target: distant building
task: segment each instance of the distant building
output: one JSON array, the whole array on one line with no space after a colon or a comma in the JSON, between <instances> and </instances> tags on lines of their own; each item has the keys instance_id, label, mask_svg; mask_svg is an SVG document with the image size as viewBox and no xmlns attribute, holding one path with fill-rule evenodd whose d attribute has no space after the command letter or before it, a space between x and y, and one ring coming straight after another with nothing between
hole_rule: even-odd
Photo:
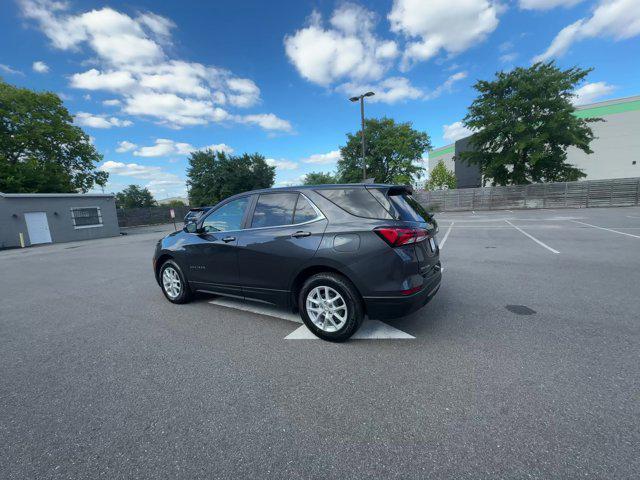
<instances>
[{"instance_id":1,"label":"distant building","mask_svg":"<svg viewBox=\"0 0 640 480\"><path fill-rule=\"evenodd\" d=\"M0 248L21 247L21 234L24 246L49 243L65 242L115 236L120 234L114 196L110 194L10 194L0 193Z\"/></svg>"},{"instance_id":2,"label":"distant building","mask_svg":"<svg viewBox=\"0 0 640 480\"><path fill-rule=\"evenodd\" d=\"M590 124L596 138L591 143L592 154L588 155L576 148L569 148L567 161L581 169L587 175L583 180L592 180L617 178L640 177L640 95L590 104L577 107L575 115L581 118L596 117L603 118L604 122L597 122ZM459 153L470 150L469 137L465 137L452 144L437 148L429 152L429 171L442 159L449 170L455 171L459 188L469 188L481 186L481 176L477 166L470 166L458 160Z\"/></svg>"}]
</instances>

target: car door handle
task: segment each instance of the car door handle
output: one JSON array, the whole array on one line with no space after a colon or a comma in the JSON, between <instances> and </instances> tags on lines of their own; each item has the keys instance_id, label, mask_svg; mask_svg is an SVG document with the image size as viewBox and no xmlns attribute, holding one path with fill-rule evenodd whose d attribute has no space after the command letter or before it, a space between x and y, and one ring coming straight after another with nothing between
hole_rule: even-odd
<instances>
[{"instance_id":1,"label":"car door handle","mask_svg":"<svg viewBox=\"0 0 640 480\"><path fill-rule=\"evenodd\" d=\"M307 237L311 235L311 232L299 231L297 231L291 235L291 237L296 238Z\"/></svg>"},{"instance_id":2,"label":"car door handle","mask_svg":"<svg viewBox=\"0 0 640 480\"><path fill-rule=\"evenodd\" d=\"M228 243L236 240L236 237L230 236L222 238L222 240L223 242Z\"/></svg>"}]
</instances>

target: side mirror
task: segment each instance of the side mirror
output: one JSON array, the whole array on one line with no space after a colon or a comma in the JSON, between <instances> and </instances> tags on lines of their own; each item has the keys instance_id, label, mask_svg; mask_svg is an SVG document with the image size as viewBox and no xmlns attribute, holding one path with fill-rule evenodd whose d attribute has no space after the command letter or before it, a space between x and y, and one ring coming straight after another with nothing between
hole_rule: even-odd
<instances>
[{"instance_id":1,"label":"side mirror","mask_svg":"<svg viewBox=\"0 0 640 480\"><path fill-rule=\"evenodd\" d=\"M198 233L198 231L197 222L193 221L189 221L185 226L185 231L189 233Z\"/></svg>"}]
</instances>

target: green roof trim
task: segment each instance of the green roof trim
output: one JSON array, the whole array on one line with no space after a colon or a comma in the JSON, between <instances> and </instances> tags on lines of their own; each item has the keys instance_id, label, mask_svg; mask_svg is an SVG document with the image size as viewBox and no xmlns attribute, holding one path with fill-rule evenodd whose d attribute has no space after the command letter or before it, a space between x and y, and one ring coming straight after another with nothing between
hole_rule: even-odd
<instances>
[{"instance_id":1,"label":"green roof trim","mask_svg":"<svg viewBox=\"0 0 640 480\"><path fill-rule=\"evenodd\" d=\"M581 110L576 110L573 114L579 118L591 118L632 111L640 110L640 100L634 100L636 101L625 102L589 108Z\"/></svg>"},{"instance_id":2,"label":"green roof trim","mask_svg":"<svg viewBox=\"0 0 640 480\"><path fill-rule=\"evenodd\" d=\"M429 152L429 158L436 158L450 153L454 153L455 149L455 144L453 144L446 147L442 147L441 149L436 149Z\"/></svg>"}]
</instances>

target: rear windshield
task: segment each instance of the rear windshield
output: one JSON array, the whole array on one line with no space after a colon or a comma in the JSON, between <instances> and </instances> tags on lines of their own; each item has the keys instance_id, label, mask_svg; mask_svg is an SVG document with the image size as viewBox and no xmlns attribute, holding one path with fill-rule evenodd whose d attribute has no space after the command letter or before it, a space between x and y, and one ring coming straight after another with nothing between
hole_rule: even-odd
<instances>
[{"instance_id":1,"label":"rear windshield","mask_svg":"<svg viewBox=\"0 0 640 480\"><path fill-rule=\"evenodd\" d=\"M401 195L394 195L387 197L392 205L396 213L395 213L394 217L399 220L422 222L431 222L431 216L412 196L405 194Z\"/></svg>"},{"instance_id":2,"label":"rear windshield","mask_svg":"<svg viewBox=\"0 0 640 480\"><path fill-rule=\"evenodd\" d=\"M431 222L431 216L414 198L407 194L387 195L387 189L373 188L344 188L338 189L317 190L320 194L351 214L361 217L379 219L390 219L419 222Z\"/></svg>"}]
</instances>

